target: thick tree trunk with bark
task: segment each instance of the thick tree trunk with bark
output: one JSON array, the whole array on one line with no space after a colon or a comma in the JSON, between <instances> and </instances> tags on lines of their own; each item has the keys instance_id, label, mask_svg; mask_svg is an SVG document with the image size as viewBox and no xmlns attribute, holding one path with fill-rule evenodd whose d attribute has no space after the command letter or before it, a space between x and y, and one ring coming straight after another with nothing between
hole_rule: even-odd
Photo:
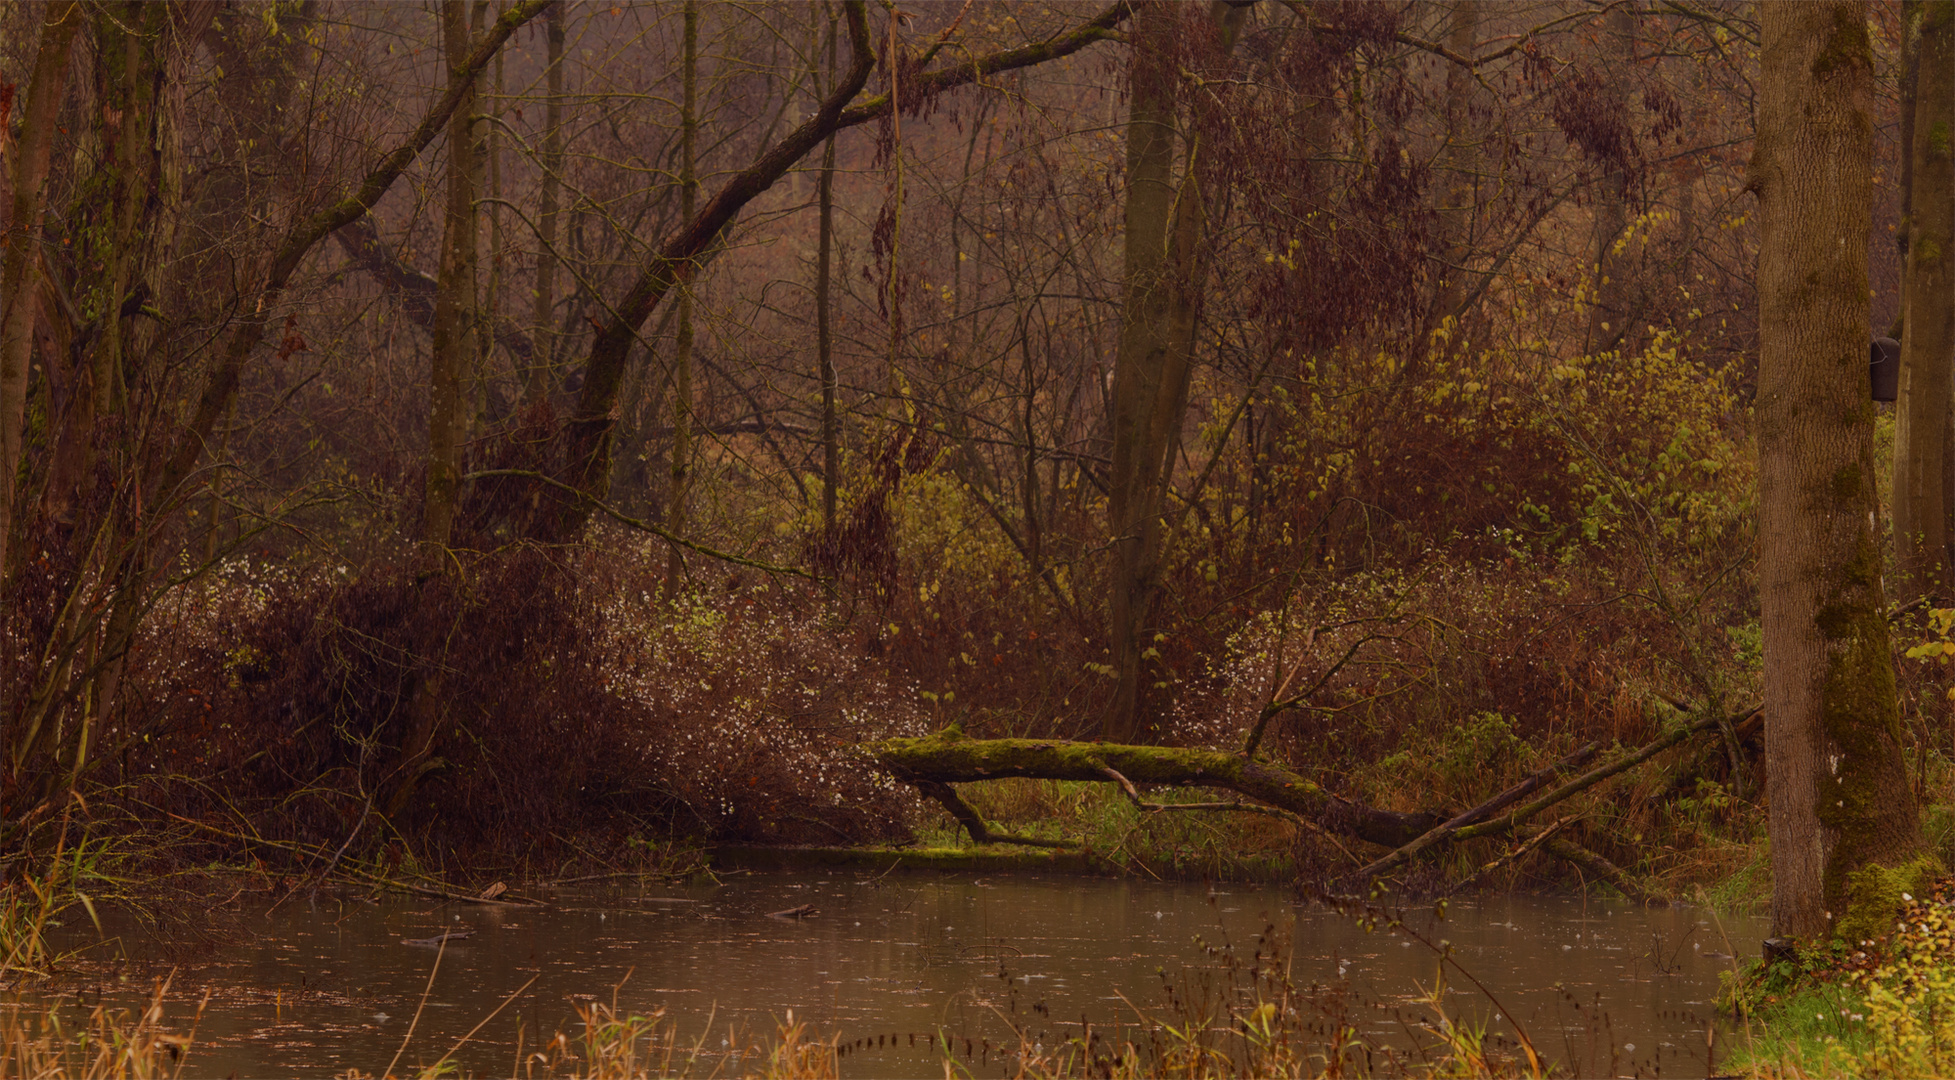
<instances>
[{"instance_id":1,"label":"thick tree trunk with bark","mask_svg":"<svg viewBox=\"0 0 1955 1080\"><path fill-rule=\"evenodd\" d=\"M1780 935L1810 938L1830 931L1870 866L1895 867L1915 857L1922 841L1904 764L1875 520L1872 408L1866 375L1869 305L1866 251L1871 218L1872 62L1864 2L1760 3L1762 46L1757 138L1748 181L1760 200L1760 364L1757 401L1760 466L1761 589L1775 926Z\"/></svg>"},{"instance_id":2,"label":"thick tree trunk with bark","mask_svg":"<svg viewBox=\"0 0 1955 1080\"><path fill-rule=\"evenodd\" d=\"M1447 70L1445 108L1447 146L1440 163L1449 174L1444 185L1444 203L1438 215L1444 240L1440 253L1444 263L1435 270L1440 277L1428 332L1443 318L1464 316L1459 307L1465 293L1466 262L1472 257L1474 225L1478 209L1478 174L1483 166L1479 145L1481 137L1474 124L1475 106L1484 93L1474 70L1464 64L1452 63ZM1459 0L1451 13L1453 24L1447 39L1448 46L1457 56L1470 57L1478 51L1482 6L1480 0Z\"/></svg>"},{"instance_id":3,"label":"thick tree trunk with bark","mask_svg":"<svg viewBox=\"0 0 1955 1080\"><path fill-rule=\"evenodd\" d=\"M545 108L545 126L539 160L542 176L539 187L538 246L533 313L533 346L531 358L523 369L526 402L535 403L545 399L556 382L555 353L555 286L558 261L556 248L559 233L561 177L564 166L563 109L563 57L565 36L563 8L559 5L551 8L545 16L547 102Z\"/></svg>"},{"instance_id":4,"label":"thick tree trunk with bark","mask_svg":"<svg viewBox=\"0 0 1955 1080\"><path fill-rule=\"evenodd\" d=\"M821 394L822 498L822 549L832 553L837 529L837 495L839 484L839 426L837 412L837 374L833 359L833 332L831 322L833 264L833 186L836 163L835 135L831 134L824 142L822 160L817 182L817 259L814 298L816 309L816 357ZM828 79L836 76L838 19L830 12L826 42Z\"/></svg>"},{"instance_id":5,"label":"thick tree trunk with bark","mask_svg":"<svg viewBox=\"0 0 1955 1080\"><path fill-rule=\"evenodd\" d=\"M439 588L450 567L446 550L451 540L461 486L461 449L465 434L463 379L474 358L478 232L475 198L479 170L475 120L481 72L467 69L470 52L469 0L445 0L440 9L451 90L461 91L448 125L447 202L433 308L425 507L421 536L427 588ZM385 813L399 816L427 768L449 712L442 656L417 657L419 672L408 706L407 732L397 759L386 778Z\"/></svg>"},{"instance_id":6,"label":"thick tree trunk with bark","mask_svg":"<svg viewBox=\"0 0 1955 1080\"><path fill-rule=\"evenodd\" d=\"M1127 150L1127 199L1125 219L1125 297L1122 328L1113 381L1112 449L1107 512L1113 564L1107 599L1109 642L1115 686L1101 730L1107 738L1127 742L1154 740L1159 734L1146 725L1148 690L1156 680L1151 627L1158 596L1164 506L1185 413L1191 375L1194 331L1207 262L1201 249L1205 230L1205 196L1199 184L1199 143L1190 134L1178 184L1175 179L1179 74L1172 65L1171 37L1189 26L1172 4L1154 2L1137 6ZM1243 21L1245 9L1217 2L1211 6L1212 29L1227 52Z\"/></svg>"},{"instance_id":7,"label":"thick tree trunk with bark","mask_svg":"<svg viewBox=\"0 0 1955 1080\"><path fill-rule=\"evenodd\" d=\"M694 395L692 373L694 339L693 284L697 270L689 268L682 272L672 367L673 404L665 524L672 535L683 536L686 530L688 493L690 481ZM698 33L698 11L696 0L686 0L683 9L683 34L681 130L680 219L689 221L695 213L698 182L696 172ZM676 545L669 546L663 596L669 604L679 596L684 570L683 549Z\"/></svg>"},{"instance_id":8,"label":"thick tree trunk with bark","mask_svg":"<svg viewBox=\"0 0 1955 1080\"><path fill-rule=\"evenodd\" d=\"M424 518L421 539L431 547L445 546L450 540L460 487L461 446L465 430L462 415L463 378L473 354L477 225L475 205L476 155L475 124L480 74L463 70L469 51L467 0L444 0L441 15L452 89L462 92L448 126L447 200L433 314Z\"/></svg>"},{"instance_id":9,"label":"thick tree trunk with bark","mask_svg":"<svg viewBox=\"0 0 1955 1080\"><path fill-rule=\"evenodd\" d=\"M26 91L20 137L13 151L11 204L4 256L0 258L0 589L11 575L18 498L17 477L22 452L29 367L40 287L37 260L47 180L60 105L65 90L73 38L81 22L78 5L64 4L47 7L31 79Z\"/></svg>"},{"instance_id":10,"label":"thick tree trunk with bark","mask_svg":"<svg viewBox=\"0 0 1955 1080\"><path fill-rule=\"evenodd\" d=\"M1955 156L1949 143L1955 127L1955 0L1933 0L1909 6L1917 20L1909 29L1917 54L1910 184L1910 208L1904 219L1908 237L1903 295L1901 377L1897 404L1892 509L1896 569L1894 601L1902 604L1927 596L1948 596L1952 585L1950 555L1950 448L1955 439L1950 407L1955 404L1955 262Z\"/></svg>"}]
</instances>

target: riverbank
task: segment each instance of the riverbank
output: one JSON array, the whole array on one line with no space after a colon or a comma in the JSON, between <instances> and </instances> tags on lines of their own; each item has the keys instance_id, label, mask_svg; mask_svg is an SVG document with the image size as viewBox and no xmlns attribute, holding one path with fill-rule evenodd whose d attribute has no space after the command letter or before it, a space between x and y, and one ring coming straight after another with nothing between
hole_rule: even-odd
<instances>
[{"instance_id":1,"label":"riverbank","mask_svg":"<svg viewBox=\"0 0 1955 1080\"><path fill-rule=\"evenodd\" d=\"M1831 943L1758 964L1726 988L1723 1004L1741 1016L1741 1037L1725 1063L1735 1074L1763 1078L1834 1076L1875 1077L1955 1076L1955 883L1945 879L1921 897L1906 894L1907 904L1894 931L1884 939Z\"/></svg>"}]
</instances>

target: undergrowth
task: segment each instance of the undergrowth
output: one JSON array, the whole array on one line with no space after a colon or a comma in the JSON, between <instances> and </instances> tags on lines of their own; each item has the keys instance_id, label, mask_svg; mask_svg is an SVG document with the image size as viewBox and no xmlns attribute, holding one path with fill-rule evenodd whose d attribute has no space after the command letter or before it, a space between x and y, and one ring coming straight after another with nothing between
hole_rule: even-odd
<instances>
[{"instance_id":1,"label":"undergrowth","mask_svg":"<svg viewBox=\"0 0 1955 1080\"><path fill-rule=\"evenodd\" d=\"M1910 897L1892 933L1880 939L1815 945L1761 964L1726 985L1725 1004L1741 1016L1741 1031L1727 1065L1748 1076L1796 1078L1830 1076L1899 1078L1955 1075L1955 887L1943 880L1922 897Z\"/></svg>"}]
</instances>

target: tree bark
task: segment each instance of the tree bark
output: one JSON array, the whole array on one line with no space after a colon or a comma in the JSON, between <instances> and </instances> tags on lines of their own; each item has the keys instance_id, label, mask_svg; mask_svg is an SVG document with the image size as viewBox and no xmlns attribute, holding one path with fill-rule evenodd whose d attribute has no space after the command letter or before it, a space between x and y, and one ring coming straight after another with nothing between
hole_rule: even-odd
<instances>
[{"instance_id":1,"label":"tree bark","mask_svg":"<svg viewBox=\"0 0 1955 1080\"><path fill-rule=\"evenodd\" d=\"M432 549L449 544L459 494L462 439L463 378L473 354L477 228L474 191L477 171L476 111L480 73L465 70L469 49L468 0L444 0L441 15L451 89L461 91L448 125L447 201L433 312L424 516L421 540Z\"/></svg>"},{"instance_id":2,"label":"tree bark","mask_svg":"<svg viewBox=\"0 0 1955 1080\"><path fill-rule=\"evenodd\" d=\"M815 285L817 366L821 390L821 410L823 551L832 555L837 526L837 494L839 482L839 437L837 411L837 376L833 358L831 310L833 227L833 185L835 170L835 136L831 133L824 142L823 156L817 183L818 221L816 281ZM830 13L827 36L827 71L832 79L836 70L838 29L836 17Z\"/></svg>"},{"instance_id":3,"label":"tree bark","mask_svg":"<svg viewBox=\"0 0 1955 1080\"><path fill-rule=\"evenodd\" d=\"M1901 377L1897 404L1892 509L1895 550L1895 602L1905 604L1924 597L1949 595L1951 584L1949 450L1955 435L1950 406L1955 404L1955 272L1955 155L1951 155L1951 131L1955 131L1955 0L1930 0L1910 5L1909 37L1917 53L1913 142L1906 150L1911 162L1911 207L1904 219L1908 236L1903 295Z\"/></svg>"},{"instance_id":4,"label":"tree bark","mask_svg":"<svg viewBox=\"0 0 1955 1080\"><path fill-rule=\"evenodd\" d=\"M665 527L674 535L684 535L692 453L693 393L692 382L694 266L682 269L672 367L673 401ZM696 0L685 0L683 7L683 53L682 64L680 220L690 220L695 213L698 183L696 171L698 33L698 12ZM664 591L667 604L677 600L684 572L683 549L674 544L669 547Z\"/></svg>"},{"instance_id":5,"label":"tree bark","mask_svg":"<svg viewBox=\"0 0 1955 1080\"><path fill-rule=\"evenodd\" d=\"M1478 174L1482 166L1479 131L1474 130L1474 107L1483 94L1477 75L1468 65L1450 64L1446 76L1445 116L1447 145L1442 161L1451 174L1445 184L1444 204L1438 215L1444 238L1441 255L1445 263L1437 268L1441 278L1430 316L1434 324L1447 317L1464 317L1459 307L1465 292L1466 263L1473 253L1473 228L1477 215ZM1452 10L1453 25L1448 35L1448 46L1457 55L1472 57L1478 48L1482 12L1480 0L1459 0Z\"/></svg>"},{"instance_id":6,"label":"tree bark","mask_svg":"<svg viewBox=\"0 0 1955 1080\"><path fill-rule=\"evenodd\" d=\"M1187 26L1173 4L1152 2L1136 6L1127 149L1123 321L1113 380L1112 453L1107 512L1113 562L1107 605L1114 692L1101 726L1106 739L1148 743L1160 735L1144 718L1161 713L1146 704L1159 670L1147 662L1153 654L1151 626L1159 593L1159 562L1163 539L1162 514L1186 407L1192 368L1193 337L1206 263L1202 250L1206 199L1199 184L1199 139L1189 135L1180 184L1174 183L1179 77L1171 62L1171 37ZM1227 53L1247 11L1219 1L1211 6L1211 24Z\"/></svg>"},{"instance_id":7,"label":"tree bark","mask_svg":"<svg viewBox=\"0 0 1955 1080\"><path fill-rule=\"evenodd\" d=\"M545 35L547 52L545 125L539 163L542 173L539 195L538 227L539 247L537 256L531 356L524 368L525 398L531 404L545 399L556 382L555 355L555 282L558 263L556 248L559 233L560 195L565 152L563 134L563 58L565 31L562 5L553 6L545 15Z\"/></svg>"},{"instance_id":8,"label":"tree bark","mask_svg":"<svg viewBox=\"0 0 1955 1080\"><path fill-rule=\"evenodd\" d=\"M465 434L463 381L474 357L478 228L475 199L479 160L475 129L480 70L469 70L470 39L469 0L443 0L440 12L451 90L461 90L448 124L447 200L433 311L429 397L429 433L422 542L426 581L447 575L449 547L461 486L461 446ZM417 676L407 709L407 731L396 760L385 779L385 813L391 818L399 815L433 761L434 750L449 712L442 655L417 656Z\"/></svg>"},{"instance_id":9,"label":"tree bark","mask_svg":"<svg viewBox=\"0 0 1955 1080\"><path fill-rule=\"evenodd\" d=\"M1758 4L1762 47L1756 144L1747 181L1762 207L1758 268L1760 360L1757 402L1760 480L1761 586L1774 923L1781 936L1812 937L1828 932L1847 904L1854 873L1869 865L1894 867L1916 856L1922 839L1904 764L1875 522L1872 407L1865 374L1869 316L1867 240L1871 223L1872 63L1864 0Z\"/></svg>"},{"instance_id":10,"label":"tree bark","mask_svg":"<svg viewBox=\"0 0 1955 1080\"><path fill-rule=\"evenodd\" d=\"M47 8L21 120L21 135L14 152L11 210L4 258L0 260L0 357L0 587L8 581L12 571L17 499L17 477L21 457L34 323L39 311L38 251L47 180L60 105L64 94L73 38L80 23L78 5L71 3Z\"/></svg>"},{"instance_id":11,"label":"tree bark","mask_svg":"<svg viewBox=\"0 0 1955 1080\"><path fill-rule=\"evenodd\" d=\"M1900 221L1895 236L1896 247L1902 261L1904 277L1908 253L1912 210L1914 133L1919 62L1919 26L1924 0L1901 0L1901 21L1903 37L1899 78L1899 181ZM1904 309L1886 335L1898 340L1904 332Z\"/></svg>"}]
</instances>

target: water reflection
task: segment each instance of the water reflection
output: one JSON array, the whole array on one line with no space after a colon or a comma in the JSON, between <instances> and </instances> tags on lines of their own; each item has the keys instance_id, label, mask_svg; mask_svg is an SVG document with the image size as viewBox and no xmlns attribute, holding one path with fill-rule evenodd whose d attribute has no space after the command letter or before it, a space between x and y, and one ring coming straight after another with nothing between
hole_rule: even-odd
<instances>
[{"instance_id":1,"label":"water reflection","mask_svg":"<svg viewBox=\"0 0 1955 1080\"><path fill-rule=\"evenodd\" d=\"M1293 982L1348 982L1360 1000L1412 1003L1435 982L1435 954L1403 936L1364 933L1342 914L1294 904L1282 890L1099 879L913 874L870 881L834 874L733 878L718 886L562 891L543 909L338 900L286 904L248 922L257 935L182 969L172 993L181 1016L212 990L188 1075L328 1075L351 1068L377 1072L400 1052L402 1069L437 1059L534 976L534 984L470 1040L458 1056L468 1072L506 1075L542 1036L577 1029L577 1004L612 1000L625 1013L665 1006L685 1034L715 1050L731 1029L769 1034L786 1011L857 1048L843 1061L845 1076L906 1076L941 1072L935 1038L946 1035L977 1076L1009 1071L994 1049L1016 1043L1006 1017L1049 1046L1093 1025L1132 1024L1133 1008L1157 1005L1164 977L1186 986L1191 968L1212 964L1199 942L1251 948L1271 923L1291 924ZM1515 1015L1542 1051L1581 1072L1702 1074L1718 972L1759 946L1765 923L1684 908L1651 911L1575 898L1516 897L1453 902L1443 924L1422 913L1413 920L1434 942L1442 939L1499 1004L1451 973L1448 1009L1510 1032ZM1360 1013L1361 1035L1375 1043L1404 1039L1403 1019L1377 1007ZM402 944L446 931L473 931L439 949ZM769 917L806 904L817 912L805 919Z\"/></svg>"}]
</instances>

